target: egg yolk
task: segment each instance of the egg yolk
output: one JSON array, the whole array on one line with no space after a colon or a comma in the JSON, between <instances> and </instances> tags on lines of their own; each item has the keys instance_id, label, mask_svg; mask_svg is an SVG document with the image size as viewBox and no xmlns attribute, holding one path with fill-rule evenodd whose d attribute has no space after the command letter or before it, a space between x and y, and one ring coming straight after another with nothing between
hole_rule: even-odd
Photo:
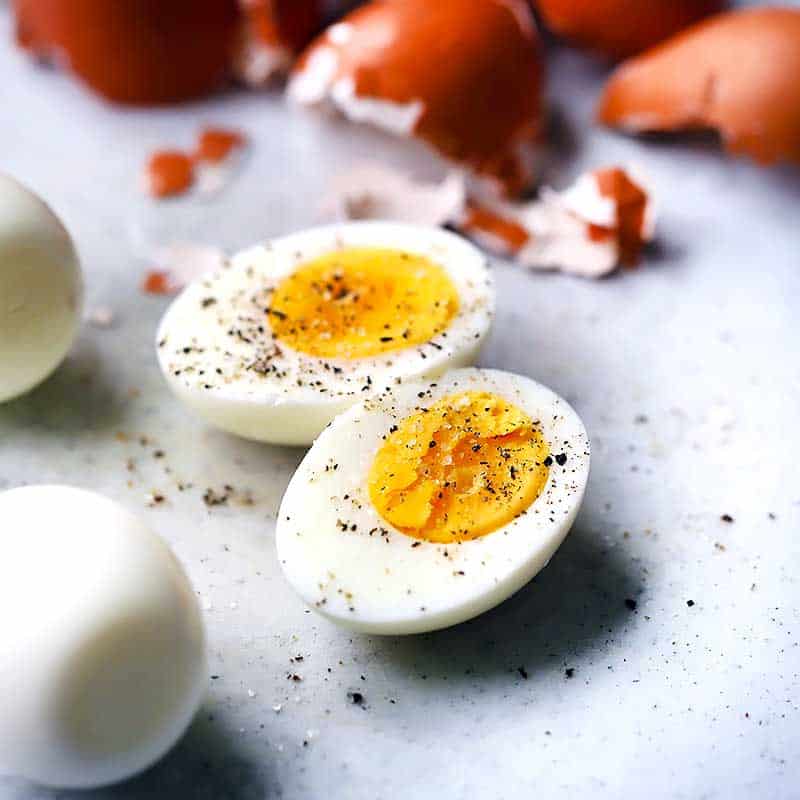
<instances>
[{"instance_id":1,"label":"egg yolk","mask_svg":"<svg viewBox=\"0 0 800 800\"><path fill-rule=\"evenodd\" d=\"M381 517L398 529L417 539L445 543L481 537L504 526L526 510L539 496L548 478L549 448L537 426L524 411L501 397L487 392L465 392L444 397L427 407L422 407L391 429L373 462L368 479L370 498Z\"/></svg>"},{"instance_id":2,"label":"egg yolk","mask_svg":"<svg viewBox=\"0 0 800 800\"><path fill-rule=\"evenodd\" d=\"M272 330L278 339L296 350L316 357L354 359L369 357L424 343L446 329L459 307L457 290L444 269L424 256L393 249L369 248L349 248L329 253L300 266L275 288L269 312Z\"/></svg>"}]
</instances>

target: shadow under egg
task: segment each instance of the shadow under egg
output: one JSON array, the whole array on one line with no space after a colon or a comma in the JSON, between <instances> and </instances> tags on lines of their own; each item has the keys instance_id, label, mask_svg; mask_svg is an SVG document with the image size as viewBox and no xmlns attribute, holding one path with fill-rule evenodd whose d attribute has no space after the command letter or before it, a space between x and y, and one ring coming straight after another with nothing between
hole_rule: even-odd
<instances>
[{"instance_id":1,"label":"shadow under egg","mask_svg":"<svg viewBox=\"0 0 800 800\"><path fill-rule=\"evenodd\" d=\"M622 548L606 546L602 535L591 527L584 514L549 564L524 588L489 612L459 625L431 633L405 637L364 637L369 651L403 682L420 687L423 681L440 691L445 684L455 691L487 681L507 681L510 673L532 681L567 670L579 671L598 647L623 638L628 625L632 623L633 606L643 591L640 575Z\"/></svg>"},{"instance_id":2,"label":"shadow under egg","mask_svg":"<svg viewBox=\"0 0 800 800\"><path fill-rule=\"evenodd\" d=\"M124 408L127 398L123 389L111 382L109 373L96 346L84 330L69 354L57 369L39 385L26 394L0 405L0 436L10 436L16 428L52 433L101 432L119 425L124 416Z\"/></svg>"}]
</instances>

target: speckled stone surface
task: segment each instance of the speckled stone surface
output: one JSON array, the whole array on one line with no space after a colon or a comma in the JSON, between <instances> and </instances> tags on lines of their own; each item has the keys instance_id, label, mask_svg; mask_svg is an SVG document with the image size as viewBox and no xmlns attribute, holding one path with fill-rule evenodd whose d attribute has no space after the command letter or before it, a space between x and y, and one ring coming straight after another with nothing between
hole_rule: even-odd
<instances>
[{"instance_id":1,"label":"speckled stone surface","mask_svg":"<svg viewBox=\"0 0 800 800\"><path fill-rule=\"evenodd\" d=\"M371 133L291 114L276 95L229 95L180 109L143 112L108 108L56 73L34 68L10 48L8 13L0 10L0 165L49 199L75 236L86 272L89 308L110 307L116 315L111 329L85 327L68 361L31 395L0 407L0 489L34 482L65 482L102 491L140 514L173 545L198 590L208 628L213 676L201 713L181 745L150 772L122 786L87 794L45 791L9 777L0 778L2 800L156 798L365 800L383 798L686 798L797 798L800 776L798 568L800 564L800 424L800 174L727 160L709 143L635 142L591 126L591 109L604 71L579 56L558 51L551 66L551 93L558 116L561 153L548 172L558 186L585 168L620 161L648 171L662 211L658 244L642 269L597 282L534 274L497 262L499 309L496 330L481 363L530 375L565 395L582 416L593 440L593 470L586 502L575 529L546 570L512 600L473 622L434 635L386 639L349 635L308 612L282 580L273 549L274 515L301 451L250 444L207 429L174 401L159 376L153 348L154 329L167 301L139 293L145 241L179 235L235 247L313 224L325 180L351 162L380 153L395 163L430 168L418 151ZM248 163L226 193L212 203L150 207L136 192L137 171L153 146L186 146L206 121L242 126L254 140ZM206 507L203 492L236 489L227 505ZM151 489L165 494L164 504L148 507ZM362 706L348 700L348 691L363 694Z\"/></svg>"}]
</instances>

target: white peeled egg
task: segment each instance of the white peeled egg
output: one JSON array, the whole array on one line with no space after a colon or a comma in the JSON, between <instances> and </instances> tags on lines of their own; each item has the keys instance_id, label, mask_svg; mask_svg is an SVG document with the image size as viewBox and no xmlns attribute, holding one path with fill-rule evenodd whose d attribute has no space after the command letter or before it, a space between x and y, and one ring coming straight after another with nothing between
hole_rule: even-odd
<instances>
[{"instance_id":1,"label":"white peeled egg","mask_svg":"<svg viewBox=\"0 0 800 800\"><path fill-rule=\"evenodd\" d=\"M494 307L494 293L484 255L464 239L442 230L396 223L359 222L311 229L246 250L221 271L188 287L171 305L158 330L157 347L161 369L175 394L213 425L243 437L281 444L309 444L336 415L366 396L396 383L435 376L450 368L472 364L490 328ZM302 317L304 350L278 330L285 321L274 305L286 281L299 275L316 259L350 259L354 252L369 250L391 252L397 267L376 282L367 308L359 291L322 290L311 318ZM360 347L374 345L382 352L365 355L329 354L339 339L321 323L328 313L338 313L343 302L352 319L347 331ZM413 316L422 328L436 317L445 302L432 287L441 285L453 297L453 313L427 335L395 329ZM345 265L341 283L363 287L355 267ZM396 296L400 285L407 294L427 292L424 300ZM402 303L418 303L416 318Z\"/></svg>"},{"instance_id":2,"label":"white peeled egg","mask_svg":"<svg viewBox=\"0 0 800 800\"><path fill-rule=\"evenodd\" d=\"M82 296L82 284L78 257L69 235L60 221L45 203L11 177L0 174L0 402L16 397L30 390L48 377L62 361L73 342L79 325Z\"/></svg>"},{"instance_id":3,"label":"white peeled egg","mask_svg":"<svg viewBox=\"0 0 800 800\"><path fill-rule=\"evenodd\" d=\"M196 598L183 569L164 542L121 506L95 493L61 486L30 486L0 493L0 684L3 694L3 710L0 716L0 768L49 787L85 788L117 782L141 771L165 754L183 733L198 708L207 680L203 625Z\"/></svg>"},{"instance_id":4,"label":"white peeled egg","mask_svg":"<svg viewBox=\"0 0 800 800\"><path fill-rule=\"evenodd\" d=\"M287 579L308 605L336 623L357 631L379 634L405 634L423 632L457 624L490 609L521 588L546 565L567 534L580 507L589 473L589 440L579 417L563 399L529 378L499 371L469 368L450 372L436 381L404 385L360 403L336 419L317 439L289 483L279 512L276 535L278 557ZM374 503L372 477L378 456L399 435L399 453L422 451L420 465L408 472L408 464L384 460L384 474L403 476L409 492L431 489L421 503L428 509L441 489L451 485L451 517L463 501L473 503L466 515L466 529L450 541L435 527L424 535L398 529ZM507 520L472 539L468 528L488 517L496 498L510 497L520 481L531 481L539 475L539 495L516 506ZM511 444L510 434L496 439L470 432L496 423L479 419L484 411L492 415L508 405L529 419L531 427L518 430L521 444ZM536 442L546 456L535 462L520 455L524 442ZM467 407L468 421L463 429L453 422L448 403ZM482 403L472 408L462 396L479 397ZM458 446L452 449L445 439L455 430ZM463 469L458 459L471 459L475 470ZM482 406L485 397L491 397L496 406ZM435 436L422 426L437 425Z\"/></svg>"}]
</instances>

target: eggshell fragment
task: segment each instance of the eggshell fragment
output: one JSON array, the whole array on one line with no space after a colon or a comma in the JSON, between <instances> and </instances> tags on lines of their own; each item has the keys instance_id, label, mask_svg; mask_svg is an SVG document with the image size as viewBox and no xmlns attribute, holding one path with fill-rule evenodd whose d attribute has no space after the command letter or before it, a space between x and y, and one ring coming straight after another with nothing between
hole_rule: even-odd
<instances>
[{"instance_id":1,"label":"eggshell fragment","mask_svg":"<svg viewBox=\"0 0 800 800\"><path fill-rule=\"evenodd\" d=\"M215 0L199 3L194 0L112 0L14 0L18 42L37 56L65 66L91 88L106 98L119 103L148 104L180 101L208 93L221 83L228 71L241 18L237 0Z\"/></svg>"},{"instance_id":2,"label":"eggshell fragment","mask_svg":"<svg viewBox=\"0 0 800 800\"><path fill-rule=\"evenodd\" d=\"M620 0L534 0L546 26L559 35L579 46L616 59L632 56L664 40L686 27L708 15L722 10L726 4L724 0Z\"/></svg>"},{"instance_id":3,"label":"eggshell fragment","mask_svg":"<svg viewBox=\"0 0 800 800\"><path fill-rule=\"evenodd\" d=\"M196 185L198 194L205 196L217 194L225 188L232 178L241 155L248 142L247 138L241 131L208 125L199 132L193 151L169 149L157 151L151 154L146 163L141 180L142 190L156 200L186 194Z\"/></svg>"},{"instance_id":4,"label":"eggshell fragment","mask_svg":"<svg viewBox=\"0 0 800 800\"><path fill-rule=\"evenodd\" d=\"M539 199L526 204L472 205L462 223L461 229L487 247L512 256L521 264L531 269L558 270L587 278L599 278L612 272L621 265L636 266L642 247L654 234L654 212L648 193L624 169L613 167L586 173L562 193L544 187Z\"/></svg>"},{"instance_id":5,"label":"eggshell fragment","mask_svg":"<svg viewBox=\"0 0 800 800\"><path fill-rule=\"evenodd\" d=\"M395 134L418 136L449 159L466 165L477 173L495 180L509 193L519 192L530 181L532 168L523 152L542 127L543 65L538 36L531 13L523 0L453 0L431 4L428 0L373 0L331 27L309 47L299 61L289 85L289 97L300 105L333 107L351 120L369 123Z\"/></svg>"},{"instance_id":6,"label":"eggshell fragment","mask_svg":"<svg viewBox=\"0 0 800 800\"><path fill-rule=\"evenodd\" d=\"M154 197L161 198L181 194L188 190L194 180L194 163L190 156L180 151L172 150L161 150L152 154L146 163L143 179L144 185L147 192Z\"/></svg>"},{"instance_id":7,"label":"eggshell fragment","mask_svg":"<svg viewBox=\"0 0 800 800\"><path fill-rule=\"evenodd\" d=\"M623 64L611 76L599 104L598 117L605 124L632 132L696 130L711 129L718 131L728 152L746 154L762 164L783 161L800 163L800 8L753 8L726 13L699 24L639 57Z\"/></svg>"},{"instance_id":8,"label":"eggshell fragment","mask_svg":"<svg viewBox=\"0 0 800 800\"><path fill-rule=\"evenodd\" d=\"M446 225L460 216L466 201L466 189L464 177L458 172L450 173L441 183L425 183L411 179L401 173L381 165L365 163L334 178L323 208L324 216L339 220L383 219L422 225L435 226Z\"/></svg>"},{"instance_id":9,"label":"eggshell fragment","mask_svg":"<svg viewBox=\"0 0 800 800\"><path fill-rule=\"evenodd\" d=\"M599 169L583 175L571 186L560 193L544 186L538 198L526 203L514 203L469 194L462 177L454 173L438 184L414 181L385 167L363 165L336 178L326 204L328 212L334 211L340 219L388 219L430 225L450 225L485 248L533 269L552 269L591 278L602 277L622 265L632 267L637 265L643 246L653 238L655 223L654 205L641 179L618 167Z\"/></svg>"}]
</instances>

